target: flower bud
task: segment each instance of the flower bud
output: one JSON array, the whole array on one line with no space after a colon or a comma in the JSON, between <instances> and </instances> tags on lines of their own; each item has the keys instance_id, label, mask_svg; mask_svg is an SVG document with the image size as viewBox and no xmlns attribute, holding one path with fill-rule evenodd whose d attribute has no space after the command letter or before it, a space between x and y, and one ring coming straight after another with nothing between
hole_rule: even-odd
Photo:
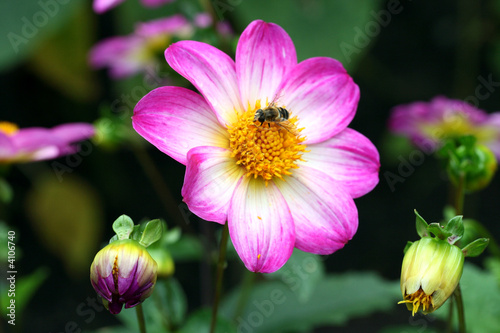
<instances>
[{"instance_id":1,"label":"flower bud","mask_svg":"<svg viewBox=\"0 0 500 333\"><path fill-rule=\"evenodd\" d=\"M471 192L483 189L489 184L495 173L497 168L497 161L495 156L489 148L480 144L469 143L467 144L463 144L457 147L451 152L447 167L447 171L450 178L451 182L458 186L463 178L463 186L466 191Z\"/></svg>"},{"instance_id":2,"label":"flower bud","mask_svg":"<svg viewBox=\"0 0 500 333\"><path fill-rule=\"evenodd\" d=\"M112 314L118 314L121 310L124 303L126 308L130 308L139 304L151 295L157 279L157 264L152 258L146 249L136 241L128 239L112 242L97 253L91 266L90 271L91 283L95 290L105 301L105 303Z\"/></svg>"},{"instance_id":3,"label":"flower bud","mask_svg":"<svg viewBox=\"0 0 500 333\"><path fill-rule=\"evenodd\" d=\"M408 310L412 311L413 316L419 309L425 314L433 312L437 309L451 296L458 284L462 275L464 260L464 256L461 250L456 246L452 245L447 242L429 237L425 237L413 243L406 252L403 260L400 283L402 294L404 300L398 303L406 303Z\"/></svg>"}]
</instances>

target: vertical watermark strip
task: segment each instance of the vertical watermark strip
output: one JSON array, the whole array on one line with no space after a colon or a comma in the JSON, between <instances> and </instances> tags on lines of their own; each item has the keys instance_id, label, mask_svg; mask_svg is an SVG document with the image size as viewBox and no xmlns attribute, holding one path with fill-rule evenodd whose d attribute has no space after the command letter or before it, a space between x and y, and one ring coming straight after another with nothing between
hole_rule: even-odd
<instances>
[{"instance_id":1,"label":"vertical watermark strip","mask_svg":"<svg viewBox=\"0 0 500 333\"><path fill-rule=\"evenodd\" d=\"M11 230L7 232L7 247L8 255L7 259L8 263L7 268L7 278L9 288L7 292L9 300L7 308L7 317L9 317L8 323L11 325L15 325L16 313L15 299L16 285L16 277L17 273L16 264L16 258L15 231Z\"/></svg>"}]
</instances>

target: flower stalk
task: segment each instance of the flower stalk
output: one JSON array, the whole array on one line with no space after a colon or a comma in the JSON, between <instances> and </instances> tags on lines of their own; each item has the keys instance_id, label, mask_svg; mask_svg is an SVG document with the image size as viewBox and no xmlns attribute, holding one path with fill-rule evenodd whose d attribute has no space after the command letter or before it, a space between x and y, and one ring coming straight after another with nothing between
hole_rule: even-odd
<instances>
[{"instance_id":1,"label":"flower stalk","mask_svg":"<svg viewBox=\"0 0 500 333\"><path fill-rule=\"evenodd\" d=\"M225 267L225 261L227 249L227 243L229 236L228 221L223 225L223 229L220 243L218 263L217 262L216 284L215 295L213 304L211 322L210 333L216 332L215 330L217 319L218 307L220 300L222 285L223 275Z\"/></svg>"},{"instance_id":2,"label":"flower stalk","mask_svg":"<svg viewBox=\"0 0 500 333\"><path fill-rule=\"evenodd\" d=\"M142 304L140 304L136 306L136 311L138 322L140 333L146 333L146 329L144 315L142 307Z\"/></svg>"}]
</instances>

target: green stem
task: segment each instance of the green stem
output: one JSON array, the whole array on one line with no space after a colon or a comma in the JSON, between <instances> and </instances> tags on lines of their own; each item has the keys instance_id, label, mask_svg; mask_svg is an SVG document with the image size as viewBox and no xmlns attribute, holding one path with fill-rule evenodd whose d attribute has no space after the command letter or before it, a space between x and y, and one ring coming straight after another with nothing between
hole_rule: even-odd
<instances>
[{"instance_id":1,"label":"green stem","mask_svg":"<svg viewBox=\"0 0 500 333\"><path fill-rule=\"evenodd\" d=\"M140 332L141 333L146 333L146 329L144 315L142 307L142 304L140 304L136 306L136 312L139 326Z\"/></svg>"},{"instance_id":2,"label":"green stem","mask_svg":"<svg viewBox=\"0 0 500 333\"><path fill-rule=\"evenodd\" d=\"M220 244L219 253L219 257L217 265L216 285L215 294L212 310L212 315L211 322L210 333L214 333L215 331L218 308L220 299L222 287L223 273L224 273L227 243L229 236L228 225L228 221L224 224Z\"/></svg>"},{"instance_id":3,"label":"green stem","mask_svg":"<svg viewBox=\"0 0 500 333\"><path fill-rule=\"evenodd\" d=\"M452 322L453 316L453 297L450 297L449 300L448 316L447 325L447 333L453 333L453 326Z\"/></svg>"},{"instance_id":4,"label":"green stem","mask_svg":"<svg viewBox=\"0 0 500 333\"><path fill-rule=\"evenodd\" d=\"M456 189L455 198L455 206L456 214L458 215L462 215L463 213L464 202L465 194L464 185L465 187L465 180L464 175L460 175L459 183Z\"/></svg>"},{"instance_id":5,"label":"green stem","mask_svg":"<svg viewBox=\"0 0 500 333\"><path fill-rule=\"evenodd\" d=\"M463 302L461 292L460 284L458 284L454 292L454 296L453 298L456 303L459 323L459 333L465 333L465 319ZM461 175L455 194L455 209L457 215L462 215L463 211L465 195L465 176ZM450 314L448 325L449 330L453 326L451 322L452 318ZM450 305L450 313L452 313L453 302Z\"/></svg>"},{"instance_id":6,"label":"green stem","mask_svg":"<svg viewBox=\"0 0 500 333\"><path fill-rule=\"evenodd\" d=\"M240 316L244 309L249 297L255 281L258 274L245 270L245 275L242 283L242 287L233 317L234 321Z\"/></svg>"},{"instance_id":7,"label":"green stem","mask_svg":"<svg viewBox=\"0 0 500 333\"><path fill-rule=\"evenodd\" d=\"M466 332L465 319L463 301L461 291L460 284L458 284L454 292L454 297L456 301L458 315L459 327L459 333L464 333Z\"/></svg>"}]
</instances>

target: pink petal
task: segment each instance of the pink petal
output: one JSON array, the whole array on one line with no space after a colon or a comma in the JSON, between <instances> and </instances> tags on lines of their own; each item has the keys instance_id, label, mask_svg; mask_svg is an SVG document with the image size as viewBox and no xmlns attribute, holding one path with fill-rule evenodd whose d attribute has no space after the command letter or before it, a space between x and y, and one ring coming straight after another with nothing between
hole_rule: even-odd
<instances>
[{"instance_id":1,"label":"pink petal","mask_svg":"<svg viewBox=\"0 0 500 333\"><path fill-rule=\"evenodd\" d=\"M4 133L0 131L0 161L6 161L12 157L16 150L9 136Z\"/></svg>"},{"instance_id":2,"label":"pink petal","mask_svg":"<svg viewBox=\"0 0 500 333\"><path fill-rule=\"evenodd\" d=\"M229 141L227 135L227 131L222 128L209 106L203 97L193 91L180 87L161 87L152 91L142 98L135 107L132 119L132 125L137 132L160 150L181 163L186 165L188 151L194 147L201 146L214 146L227 148Z\"/></svg>"},{"instance_id":3,"label":"pink petal","mask_svg":"<svg viewBox=\"0 0 500 333\"><path fill-rule=\"evenodd\" d=\"M182 194L183 198L191 212L206 220L216 222L223 224L227 221L227 214L233 192L244 172L242 167L236 164L229 150L217 147L202 146L191 149L187 156L187 165Z\"/></svg>"},{"instance_id":4,"label":"pink petal","mask_svg":"<svg viewBox=\"0 0 500 333\"><path fill-rule=\"evenodd\" d=\"M144 47L144 38L132 35L130 36L124 36L112 37L104 40L95 45L91 50L89 54L89 63L91 67L97 69L109 67L110 76L115 79L118 79L130 76L144 69L147 65L144 59L136 56L134 58L134 52L136 52Z\"/></svg>"},{"instance_id":5,"label":"pink petal","mask_svg":"<svg viewBox=\"0 0 500 333\"><path fill-rule=\"evenodd\" d=\"M238 77L238 81L244 107L254 107L257 100L261 100L263 106L265 106L266 101L271 102L280 95L277 90L285 75L293 66L297 64L296 52L292 41L288 34L278 25L271 23L267 23L260 20L255 20L244 31L241 36L238 43L236 53L236 69Z\"/></svg>"},{"instance_id":6,"label":"pink petal","mask_svg":"<svg viewBox=\"0 0 500 333\"><path fill-rule=\"evenodd\" d=\"M101 14L123 2L125 0L94 0L93 4L93 8L96 13Z\"/></svg>"},{"instance_id":7,"label":"pink petal","mask_svg":"<svg viewBox=\"0 0 500 333\"><path fill-rule=\"evenodd\" d=\"M293 177L287 177L285 181L277 180L276 184L283 195L290 208L295 227L296 241L295 246L301 250L317 254L330 254L342 248L353 236L357 230L358 222L357 209L352 198L337 181L320 171L310 168L302 167L294 171Z\"/></svg>"},{"instance_id":8,"label":"pink petal","mask_svg":"<svg viewBox=\"0 0 500 333\"><path fill-rule=\"evenodd\" d=\"M371 191L377 184L379 180L378 172L380 167L379 154L375 146L366 137L354 130L347 128L329 140L306 147L311 151L304 155L305 162L299 162L300 165L304 165L325 173L343 185L353 198L357 198Z\"/></svg>"},{"instance_id":9,"label":"pink petal","mask_svg":"<svg viewBox=\"0 0 500 333\"><path fill-rule=\"evenodd\" d=\"M55 127L50 130L51 134L56 136L61 142L68 143L76 142L88 139L95 135L95 130L93 125L86 123L69 123L67 124L63 124Z\"/></svg>"},{"instance_id":10,"label":"pink petal","mask_svg":"<svg viewBox=\"0 0 500 333\"><path fill-rule=\"evenodd\" d=\"M292 253L295 240L295 235L292 218L287 204L277 187L271 182L267 185L260 179L243 177L233 195L228 215L229 231L231 239L236 250L246 267L252 272L270 273L276 271L284 265Z\"/></svg>"},{"instance_id":11,"label":"pink petal","mask_svg":"<svg viewBox=\"0 0 500 333\"><path fill-rule=\"evenodd\" d=\"M146 22L142 22L137 24L135 29L135 33L141 36L145 37L161 35L181 35L187 38L193 31L192 26L189 22L183 15L178 14L169 17L163 18L158 19Z\"/></svg>"},{"instance_id":12,"label":"pink petal","mask_svg":"<svg viewBox=\"0 0 500 333\"><path fill-rule=\"evenodd\" d=\"M236 78L234 63L232 59L226 54L212 46L207 44L195 41L181 41L171 45L165 52L165 56L167 61L172 68L191 82L200 92L206 99L211 106L220 122L223 126L236 122L236 112L243 110L240 100Z\"/></svg>"},{"instance_id":13,"label":"pink petal","mask_svg":"<svg viewBox=\"0 0 500 333\"><path fill-rule=\"evenodd\" d=\"M344 129L354 117L359 98L359 89L340 63L335 59L319 57L308 59L300 63L292 69L284 80L281 89L283 95L282 100L287 109L294 115L298 116L299 120L298 127L304 129L302 133L307 137L307 144L320 142L330 138Z\"/></svg>"}]
</instances>

